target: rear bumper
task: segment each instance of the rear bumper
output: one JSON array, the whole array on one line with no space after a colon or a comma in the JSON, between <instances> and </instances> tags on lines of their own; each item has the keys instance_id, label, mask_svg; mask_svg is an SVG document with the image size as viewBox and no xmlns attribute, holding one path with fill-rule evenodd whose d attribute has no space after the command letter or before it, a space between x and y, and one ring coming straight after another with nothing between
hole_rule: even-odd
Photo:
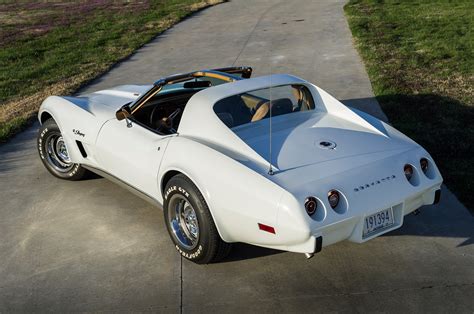
<instances>
[{"instance_id":1,"label":"rear bumper","mask_svg":"<svg viewBox=\"0 0 474 314\"><path fill-rule=\"evenodd\" d=\"M394 220L394 224L387 228L378 230L369 236L363 237L363 230L366 217L385 209L387 209L387 207L364 211L363 213L343 219L335 223L321 227L316 229L312 229L309 239L303 243L292 246L287 246L286 250L294 252L305 253L315 253L320 252L321 248L344 240L348 240L357 243L362 243L386 233L399 228L403 225L404 216L414 211L420 207L425 205L429 205L438 203L440 198L440 184L437 184L390 206L393 210Z\"/></svg>"}]
</instances>

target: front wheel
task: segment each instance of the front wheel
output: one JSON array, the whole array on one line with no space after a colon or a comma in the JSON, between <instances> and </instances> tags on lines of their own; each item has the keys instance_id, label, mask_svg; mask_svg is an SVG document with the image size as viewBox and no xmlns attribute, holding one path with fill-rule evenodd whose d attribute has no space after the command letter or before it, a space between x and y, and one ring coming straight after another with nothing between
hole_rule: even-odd
<instances>
[{"instance_id":1,"label":"front wheel","mask_svg":"<svg viewBox=\"0 0 474 314\"><path fill-rule=\"evenodd\" d=\"M170 179L165 189L164 202L164 216L167 229L174 244L179 253L184 257L189 260L199 264L205 264L218 261L225 257L230 250L230 244L223 241L220 237L207 205L202 195L193 183L185 176L180 174Z\"/></svg>"},{"instance_id":2,"label":"front wheel","mask_svg":"<svg viewBox=\"0 0 474 314\"><path fill-rule=\"evenodd\" d=\"M87 171L79 164L72 162L69 155L68 149L59 128L53 119L49 119L44 122L39 131L37 142L38 152L45 167L50 173L59 178L69 180L78 180L84 177Z\"/></svg>"}]
</instances>

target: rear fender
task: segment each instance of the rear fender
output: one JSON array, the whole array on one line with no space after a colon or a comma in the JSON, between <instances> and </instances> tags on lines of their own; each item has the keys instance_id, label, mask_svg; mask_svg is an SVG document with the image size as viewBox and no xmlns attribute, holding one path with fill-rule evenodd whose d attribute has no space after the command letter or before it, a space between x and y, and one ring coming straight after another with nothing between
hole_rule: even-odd
<instances>
[{"instance_id":1,"label":"rear fender","mask_svg":"<svg viewBox=\"0 0 474 314\"><path fill-rule=\"evenodd\" d=\"M172 139L167 148L160 170L159 190L167 197L161 182L164 175L170 171L179 171L191 179L201 192L208 205L220 235L225 242L244 242L264 246L278 246L282 241L277 224L280 198L287 192L264 176L250 169L241 163L205 145L185 137L179 136ZM275 234L259 230L259 223L274 227Z\"/></svg>"}]
</instances>

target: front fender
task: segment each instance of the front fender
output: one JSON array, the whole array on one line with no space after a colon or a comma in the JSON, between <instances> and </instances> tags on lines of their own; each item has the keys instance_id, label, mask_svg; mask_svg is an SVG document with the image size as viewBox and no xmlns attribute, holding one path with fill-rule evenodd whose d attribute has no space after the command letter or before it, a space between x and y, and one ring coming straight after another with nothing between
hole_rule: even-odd
<instances>
[{"instance_id":1,"label":"front fender","mask_svg":"<svg viewBox=\"0 0 474 314\"><path fill-rule=\"evenodd\" d=\"M41 118L44 113L49 114L55 121L59 128L66 143L71 160L75 163L82 163L95 165L94 148L96 139L99 131L105 121L100 121L90 112L72 103L63 97L55 96L49 96L42 104L38 113L38 117L41 123ZM79 150L76 141L80 141L84 145L88 156L84 158Z\"/></svg>"}]
</instances>

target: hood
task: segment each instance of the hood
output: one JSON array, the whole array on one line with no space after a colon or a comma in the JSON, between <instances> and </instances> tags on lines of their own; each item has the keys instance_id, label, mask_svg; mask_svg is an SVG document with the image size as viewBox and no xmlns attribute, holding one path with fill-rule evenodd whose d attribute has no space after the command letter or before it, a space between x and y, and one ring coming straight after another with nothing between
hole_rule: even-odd
<instances>
[{"instance_id":1,"label":"hood","mask_svg":"<svg viewBox=\"0 0 474 314\"><path fill-rule=\"evenodd\" d=\"M413 142L405 137L402 137L386 124L381 124L376 128L370 124L364 125L346 120L326 112L301 112L283 116L277 116L272 119L272 145L271 149L272 155L271 162L278 172L282 172L307 166L337 160L341 160L362 155L370 156L378 153L397 152L413 148ZM269 118L255 123L248 124L232 129L241 139L264 159L270 162L270 131Z\"/></svg>"},{"instance_id":2,"label":"hood","mask_svg":"<svg viewBox=\"0 0 474 314\"><path fill-rule=\"evenodd\" d=\"M122 85L110 89L97 91L89 94L85 94L74 97L67 96L62 98L64 98L99 118L103 118L105 120L115 117L116 111L126 104L134 101L144 93L150 89L153 85Z\"/></svg>"}]
</instances>

